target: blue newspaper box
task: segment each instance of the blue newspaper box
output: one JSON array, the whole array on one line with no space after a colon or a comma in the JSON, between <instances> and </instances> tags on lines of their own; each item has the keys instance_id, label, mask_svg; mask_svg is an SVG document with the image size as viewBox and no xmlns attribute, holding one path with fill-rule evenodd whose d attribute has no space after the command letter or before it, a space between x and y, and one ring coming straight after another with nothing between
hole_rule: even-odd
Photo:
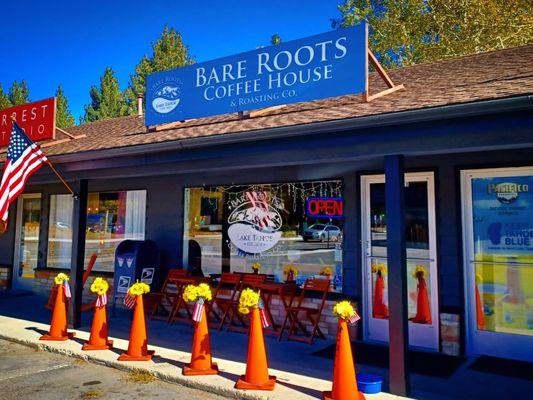
<instances>
[{"instance_id":1,"label":"blue newspaper box","mask_svg":"<svg viewBox=\"0 0 533 400\"><path fill-rule=\"evenodd\" d=\"M137 281L146 283L150 285L151 291L157 290L159 283L159 251L155 242L148 240L141 241L139 240L125 240L118 245L115 253L114 276L114 295L115 299L125 297L130 286Z\"/></svg>"}]
</instances>

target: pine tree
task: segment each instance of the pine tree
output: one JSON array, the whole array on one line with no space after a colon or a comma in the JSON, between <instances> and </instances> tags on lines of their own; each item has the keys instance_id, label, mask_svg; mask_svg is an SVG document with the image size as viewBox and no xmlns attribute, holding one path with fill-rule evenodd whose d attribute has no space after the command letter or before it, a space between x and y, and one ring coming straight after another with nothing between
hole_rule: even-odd
<instances>
[{"instance_id":1,"label":"pine tree","mask_svg":"<svg viewBox=\"0 0 533 400\"><path fill-rule=\"evenodd\" d=\"M70 111L67 98L65 94L61 85L59 85L55 95L57 103L56 108L56 126L60 128L67 128L72 126L76 123L74 117Z\"/></svg>"},{"instance_id":2,"label":"pine tree","mask_svg":"<svg viewBox=\"0 0 533 400\"><path fill-rule=\"evenodd\" d=\"M20 82L14 81L9 91L9 100L13 106L21 105L30 102L29 95L29 90L24 80Z\"/></svg>"},{"instance_id":3,"label":"pine tree","mask_svg":"<svg viewBox=\"0 0 533 400\"><path fill-rule=\"evenodd\" d=\"M448 0L346 0L338 7L342 18L333 21L333 26L351 26L366 20L369 24L369 46L385 67L403 66L472 54L528 44L533 38L533 27L530 0L467 0L452 2Z\"/></svg>"},{"instance_id":4,"label":"pine tree","mask_svg":"<svg viewBox=\"0 0 533 400\"><path fill-rule=\"evenodd\" d=\"M132 115L137 114L137 97L140 92L144 97L146 86L146 75L153 73L168 70L194 63L194 60L188 55L188 48L183 42L182 36L172 28L165 26L160 37L152 45L152 55L149 57L145 55L140 61L135 68L135 74L130 76L130 83L125 93L128 105L128 113Z\"/></svg>"},{"instance_id":5,"label":"pine tree","mask_svg":"<svg viewBox=\"0 0 533 400\"><path fill-rule=\"evenodd\" d=\"M115 76L114 72L111 67L107 67L103 75L100 79L100 87L93 85L90 90L91 103L85 106L85 115L83 118L83 122L93 122L99 120L114 118L126 115L127 109L125 98L120 89L118 80Z\"/></svg>"},{"instance_id":6,"label":"pine tree","mask_svg":"<svg viewBox=\"0 0 533 400\"><path fill-rule=\"evenodd\" d=\"M8 108L12 106L12 104L10 100L8 95L4 92L1 83L0 85L0 110L2 110Z\"/></svg>"}]
</instances>

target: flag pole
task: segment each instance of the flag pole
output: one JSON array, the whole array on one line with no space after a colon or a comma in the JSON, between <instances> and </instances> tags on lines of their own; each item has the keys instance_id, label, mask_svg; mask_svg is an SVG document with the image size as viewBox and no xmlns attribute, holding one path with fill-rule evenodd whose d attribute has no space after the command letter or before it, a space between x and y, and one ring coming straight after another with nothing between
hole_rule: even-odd
<instances>
[{"instance_id":1,"label":"flag pole","mask_svg":"<svg viewBox=\"0 0 533 400\"><path fill-rule=\"evenodd\" d=\"M61 182L72 195L73 197L77 197L73 190L54 166L51 161L47 159L46 163L52 170L59 179ZM13 114L11 117L12 122L16 122L16 118Z\"/></svg>"},{"instance_id":2,"label":"flag pole","mask_svg":"<svg viewBox=\"0 0 533 400\"><path fill-rule=\"evenodd\" d=\"M70 186L64 179L61 174L57 171L53 164L48 160L47 163L52 170L56 175L62 183L72 195L72 196L76 197L76 195L73 190Z\"/></svg>"}]
</instances>

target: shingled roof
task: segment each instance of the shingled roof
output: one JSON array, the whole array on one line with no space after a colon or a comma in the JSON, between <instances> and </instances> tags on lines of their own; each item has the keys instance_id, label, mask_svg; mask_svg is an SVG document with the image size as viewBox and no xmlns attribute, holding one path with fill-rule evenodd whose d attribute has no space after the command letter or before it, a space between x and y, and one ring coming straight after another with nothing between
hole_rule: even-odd
<instances>
[{"instance_id":1,"label":"shingled roof","mask_svg":"<svg viewBox=\"0 0 533 400\"><path fill-rule=\"evenodd\" d=\"M524 95L533 93L533 44L520 47L462 57L390 70L389 74L396 84L404 84L405 89L374 100L369 103L364 102L360 95L346 96L290 105L261 116L239 120L237 114L232 114L186 121L177 127L149 133L144 124L144 117L128 116L76 126L67 130L72 136L85 135L85 137L64 142L46 148L45 153L50 156L124 147L233 133L241 133L244 137L248 131L336 120L457 104ZM374 93L387 88L375 73L369 76L370 91Z\"/></svg>"}]
</instances>

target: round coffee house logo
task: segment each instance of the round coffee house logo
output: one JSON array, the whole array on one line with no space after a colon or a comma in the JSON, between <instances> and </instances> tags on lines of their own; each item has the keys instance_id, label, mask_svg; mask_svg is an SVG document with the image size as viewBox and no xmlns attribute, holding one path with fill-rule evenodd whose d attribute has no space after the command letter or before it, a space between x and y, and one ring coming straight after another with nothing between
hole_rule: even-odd
<instances>
[{"instance_id":1,"label":"round coffee house logo","mask_svg":"<svg viewBox=\"0 0 533 400\"><path fill-rule=\"evenodd\" d=\"M161 114L167 114L173 111L179 106L180 102L182 82L176 78L168 77L167 78L155 84L154 98L152 101L152 108L157 112Z\"/></svg>"},{"instance_id":2,"label":"round coffee house logo","mask_svg":"<svg viewBox=\"0 0 533 400\"><path fill-rule=\"evenodd\" d=\"M245 192L243 196L231 203L233 210L228 219L230 226L228 230L228 235L233 245L237 247L241 252L249 254L257 254L269 250L275 246L280 239L282 234L279 230L282 225L282 219L278 209L282 209L283 206L279 199L271 198L268 193L259 191Z\"/></svg>"},{"instance_id":3,"label":"round coffee house logo","mask_svg":"<svg viewBox=\"0 0 533 400\"><path fill-rule=\"evenodd\" d=\"M486 187L489 194L495 193L498 201L503 204L510 204L517 200L520 193L526 193L530 190L527 184L518 184L510 182L504 182L497 184L490 184Z\"/></svg>"}]
</instances>

